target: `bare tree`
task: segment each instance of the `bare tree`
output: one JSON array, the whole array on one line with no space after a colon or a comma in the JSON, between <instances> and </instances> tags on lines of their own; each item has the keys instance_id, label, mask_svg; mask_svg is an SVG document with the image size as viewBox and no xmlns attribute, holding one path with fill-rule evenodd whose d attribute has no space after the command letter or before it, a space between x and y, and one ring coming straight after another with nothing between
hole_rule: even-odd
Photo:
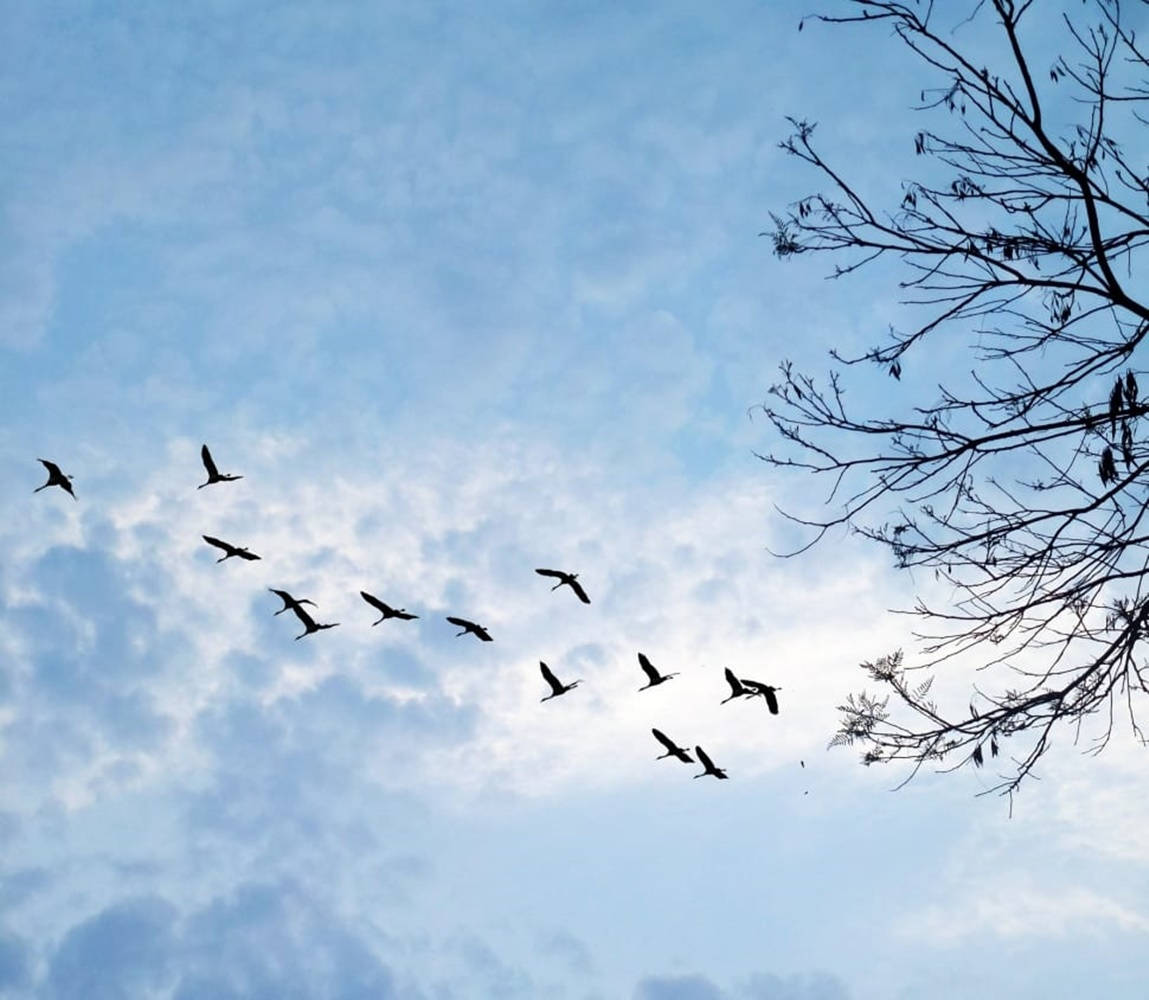
<instances>
[{"instance_id":1,"label":"bare tree","mask_svg":"<svg viewBox=\"0 0 1149 1000\"><path fill-rule=\"evenodd\" d=\"M804 552L833 528L845 525L888 548L899 567L929 569L949 597L916 600L918 657L911 663L900 650L861 665L879 692L849 695L833 744L862 746L864 763L911 761L910 777L929 761L947 769L999 757L996 789L1011 796L1061 731L1100 752L1123 716L1143 742L1135 712L1149 690L1149 670L1138 653L1149 634L1148 453L1137 363L1149 323L1140 252L1149 240L1149 158L1143 128L1149 100L1149 63L1118 0L1076 2L1061 14L1047 0L970 0L959 14L955 4L842 0L842 11L805 19L882 33L909 49L930 81L915 106L924 127L906 139L907 162L918 168L883 208L818 152L813 124L798 119L782 148L819 174L823 189L774 216L770 235L777 257L827 253L839 278L886 258L903 269L900 285L909 327L857 357L830 351L837 367L822 381L785 364L762 409L782 441L766 462L826 477L830 495L822 516L788 514L814 533ZM857 414L846 395L847 367L869 364L891 380L881 398L894 415ZM935 348L966 351L967 361L922 405L908 373L928 365ZM936 703L929 688L942 665L961 671L976 667L957 709ZM1063 52L1040 69L1031 60L1038 28L1043 45L1056 32ZM987 36L998 39L998 65L986 66L977 51Z\"/></svg>"}]
</instances>

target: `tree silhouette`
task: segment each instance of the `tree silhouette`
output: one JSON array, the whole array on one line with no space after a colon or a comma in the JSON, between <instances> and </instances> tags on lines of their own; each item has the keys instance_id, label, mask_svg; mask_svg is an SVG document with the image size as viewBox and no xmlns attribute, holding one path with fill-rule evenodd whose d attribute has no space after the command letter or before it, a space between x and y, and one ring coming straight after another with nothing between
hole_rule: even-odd
<instances>
[{"instance_id":1,"label":"tree silhouette","mask_svg":"<svg viewBox=\"0 0 1149 1000\"><path fill-rule=\"evenodd\" d=\"M846 276L883 259L902 269L899 287L908 326L861 355L830 351L837 367L822 381L784 364L761 409L781 439L777 451L760 456L771 465L824 476L830 491L822 516L786 514L814 533L804 552L833 528L844 525L888 549L899 567L931 569L942 597L917 598L919 660L910 663L900 650L861 665L879 692L849 695L832 745L861 745L864 763L910 760L910 778L928 761L947 769L990 761L1004 769L991 789L1011 795L1063 730L1099 753L1123 715L1142 742L1135 712L1149 688L1139 646L1149 634L1147 479L1149 455L1137 378L1149 312L1138 256L1149 240L1149 182L1142 140L1149 99L1149 64L1116 0L1089 0L1058 13L1051 4L989 0L961 5L843 0L843 11L805 19L878 31L907 47L932 82L916 96L924 127L906 140L906 162L921 180L901 180L894 207L882 207L819 153L812 124L798 119L782 148L820 174L823 189L773 216L772 245L779 258L822 252L834 261L832 277ZM875 365L892 390L861 397L862 414L845 390L849 367ZM930 697L933 678L963 683L959 712ZM1047 70L1036 68L1031 52L1055 33L1062 48ZM925 386L913 374L936 366L940 351L948 358L944 384Z\"/></svg>"}]
</instances>

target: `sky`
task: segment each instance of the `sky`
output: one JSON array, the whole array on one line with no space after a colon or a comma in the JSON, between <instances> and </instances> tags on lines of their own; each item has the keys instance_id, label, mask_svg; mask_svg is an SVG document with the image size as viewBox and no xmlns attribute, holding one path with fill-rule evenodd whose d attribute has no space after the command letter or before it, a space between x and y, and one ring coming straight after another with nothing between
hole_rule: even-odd
<instances>
[{"instance_id":1,"label":"sky","mask_svg":"<svg viewBox=\"0 0 1149 1000\"><path fill-rule=\"evenodd\" d=\"M1009 811L987 772L926 773L893 792L906 773L862 768L853 750L826 750L844 696L862 685L858 663L910 642L904 608L920 583L845 533L800 560L771 556L801 539L775 508L822 503L821 486L775 472L753 455L772 446L764 421L750 419L786 358L824 371L829 347L869 346L898 315L894 271L828 283L828 261L776 261L760 231L816 181L778 149L790 115L817 120L823 146L874 192L897 192L918 123L908 108L925 80L884 33L797 25L809 2L597 4L214 0L4 0L0 66L0 942L0 996L12 998L738 1000L952 1000L974 996L1142 998L1149 971L1149 817L1143 751L1123 729L1102 757L1085 756L1066 733ZM650 728L707 751L731 778L717 782L659 754ZM724 667L779 686L780 715L753 701L722 704ZM302 641L269 586L315 600L317 620L341 625ZM421 616L375 627L360 589ZM261 561L216 563L204 533L251 547ZM578 571L591 605L534 574L536 566ZM221 469L244 479L197 490L205 441ZM578 688L542 705L541 659ZM677 678L641 695L637 651ZM42 456L74 476L75 500L43 483ZM858 375L856 399L883 405L896 386ZM494 642L455 637L448 613L483 623ZM1034 20L1034 45L1056 46L1058 22Z\"/></svg>"}]
</instances>

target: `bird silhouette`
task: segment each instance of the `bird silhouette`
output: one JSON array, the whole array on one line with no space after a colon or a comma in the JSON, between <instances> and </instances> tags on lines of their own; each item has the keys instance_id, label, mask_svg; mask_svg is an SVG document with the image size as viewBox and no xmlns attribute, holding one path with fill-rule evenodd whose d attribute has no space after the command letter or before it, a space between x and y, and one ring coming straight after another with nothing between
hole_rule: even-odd
<instances>
[{"instance_id":1,"label":"bird silhouette","mask_svg":"<svg viewBox=\"0 0 1149 1000\"><path fill-rule=\"evenodd\" d=\"M76 500L71 481L72 477L63 473L59 467L53 462L41 458L37 460L47 469L49 477L45 484L32 491L35 493L54 485L63 489Z\"/></svg>"},{"instance_id":2,"label":"bird silhouette","mask_svg":"<svg viewBox=\"0 0 1149 1000\"><path fill-rule=\"evenodd\" d=\"M552 588L552 592L564 584L569 586L583 603L590 604L591 602L588 596L577 579L578 575L557 570L539 568L534 571L540 575L557 579L560 581Z\"/></svg>"},{"instance_id":3,"label":"bird silhouette","mask_svg":"<svg viewBox=\"0 0 1149 1000\"><path fill-rule=\"evenodd\" d=\"M552 693L546 696L539 701L543 702L559 696L572 690L581 683L581 679L577 680L565 685L560 682L544 661L540 661L540 669L543 677L552 689Z\"/></svg>"},{"instance_id":4,"label":"bird silhouette","mask_svg":"<svg viewBox=\"0 0 1149 1000\"><path fill-rule=\"evenodd\" d=\"M447 616L446 620L462 629L456 636L461 636L468 633L472 634L482 641L489 642L494 640L484 627L468 620L459 617Z\"/></svg>"},{"instance_id":5,"label":"bird silhouette","mask_svg":"<svg viewBox=\"0 0 1149 1000\"><path fill-rule=\"evenodd\" d=\"M296 599L289 593L285 591L272 588L267 589L281 598L285 606L273 614L278 615L289 610L293 610L297 607L306 604L316 607L315 602L305 599Z\"/></svg>"},{"instance_id":6,"label":"bird silhouette","mask_svg":"<svg viewBox=\"0 0 1149 1000\"><path fill-rule=\"evenodd\" d=\"M361 596L365 602L380 611L382 616L371 624L374 626L390 618L396 618L404 620L414 620L420 616L408 613L403 609L395 609L367 592L360 591Z\"/></svg>"},{"instance_id":7,"label":"bird silhouette","mask_svg":"<svg viewBox=\"0 0 1149 1000\"><path fill-rule=\"evenodd\" d=\"M715 766L709 756L704 752L700 746L696 746L695 751L698 757L699 761L705 768L704 772L692 777L697 778L709 775L713 776L719 779L728 779L725 769L719 768Z\"/></svg>"},{"instance_id":8,"label":"bird silhouette","mask_svg":"<svg viewBox=\"0 0 1149 1000\"><path fill-rule=\"evenodd\" d=\"M297 640L321 630L337 627L341 623L330 623L322 624L316 623L312 617L298 604L291 607L291 609L295 614L304 627L305 631L294 638Z\"/></svg>"},{"instance_id":9,"label":"bird silhouette","mask_svg":"<svg viewBox=\"0 0 1149 1000\"><path fill-rule=\"evenodd\" d=\"M721 701L720 705L736 698L750 694L730 668L725 668L725 676L730 686L732 691L731 695Z\"/></svg>"},{"instance_id":10,"label":"bird silhouette","mask_svg":"<svg viewBox=\"0 0 1149 1000\"><path fill-rule=\"evenodd\" d=\"M647 676L649 680L639 691L658 685L678 675L678 672L663 675L654 667L644 653L638 652L637 656L640 666Z\"/></svg>"},{"instance_id":11,"label":"bird silhouette","mask_svg":"<svg viewBox=\"0 0 1149 1000\"><path fill-rule=\"evenodd\" d=\"M221 562L231 557L236 556L249 561L259 560L262 557L250 552L246 547L238 547L227 542L211 536L203 535L203 539L209 544L225 552L225 555L216 561Z\"/></svg>"},{"instance_id":12,"label":"bird silhouette","mask_svg":"<svg viewBox=\"0 0 1149 1000\"><path fill-rule=\"evenodd\" d=\"M667 752L660 755L654 759L662 759L673 756L682 762L687 763L694 763L693 759L689 754L685 748L679 747L668 737L656 728L652 728L652 732L657 741L663 745Z\"/></svg>"},{"instance_id":13,"label":"bird silhouette","mask_svg":"<svg viewBox=\"0 0 1149 1000\"><path fill-rule=\"evenodd\" d=\"M196 488L201 489L209 485L221 482L238 480L243 478L243 475L223 474L219 472L217 467L206 444L201 447L201 458L208 476L207 481Z\"/></svg>"},{"instance_id":14,"label":"bird silhouette","mask_svg":"<svg viewBox=\"0 0 1149 1000\"><path fill-rule=\"evenodd\" d=\"M753 680L742 678L741 682L745 687L751 697L760 695L765 699L770 713L776 716L779 712L779 706L775 692L782 689Z\"/></svg>"}]
</instances>

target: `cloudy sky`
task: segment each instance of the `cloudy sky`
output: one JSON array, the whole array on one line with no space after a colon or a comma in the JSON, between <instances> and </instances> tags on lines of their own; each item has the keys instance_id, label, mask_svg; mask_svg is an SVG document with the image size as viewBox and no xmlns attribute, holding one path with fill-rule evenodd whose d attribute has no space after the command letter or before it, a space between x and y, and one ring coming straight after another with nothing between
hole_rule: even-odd
<instances>
[{"instance_id":1,"label":"cloudy sky","mask_svg":"<svg viewBox=\"0 0 1149 1000\"><path fill-rule=\"evenodd\" d=\"M875 279L826 283L827 261L776 262L758 232L814 182L777 149L789 114L818 120L825 147L877 193L896 193L918 123L905 110L925 80L882 33L796 26L809 2L387 3L359 0L2 0L0 123L0 995L18 998L740 1000L954 1000L977 995L1142 998L1149 975L1149 842L1143 754L1123 731L1099 760L1061 745L1008 812L986 773L927 774L893 794L900 772L863 770L850 750L825 751L843 695L859 686L858 663L903 643L914 582L844 535L802 561L769 556L796 539L773 506L819 501L809 482L780 479L752 455L772 443L746 411L763 398L783 357L823 368L828 347L871 343L896 317L896 288ZM732 780L691 780L697 769L657 757L651 726L708 751ZM721 705L724 666L781 687L778 718L757 702ZM342 624L302 642L268 586L315 600L317 619ZM532 573L540 565L579 571L590 607ZM198 490L202 442L241 481ZM421 616L374 628L360 589ZM204 532L250 547L263 561L215 563ZM638 650L679 678L639 695ZM41 455L75 476L76 501L42 484ZM539 659L581 686L544 705ZM481 621L496 641L455 638L447 613Z\"/></svg>"}]
</instances>

